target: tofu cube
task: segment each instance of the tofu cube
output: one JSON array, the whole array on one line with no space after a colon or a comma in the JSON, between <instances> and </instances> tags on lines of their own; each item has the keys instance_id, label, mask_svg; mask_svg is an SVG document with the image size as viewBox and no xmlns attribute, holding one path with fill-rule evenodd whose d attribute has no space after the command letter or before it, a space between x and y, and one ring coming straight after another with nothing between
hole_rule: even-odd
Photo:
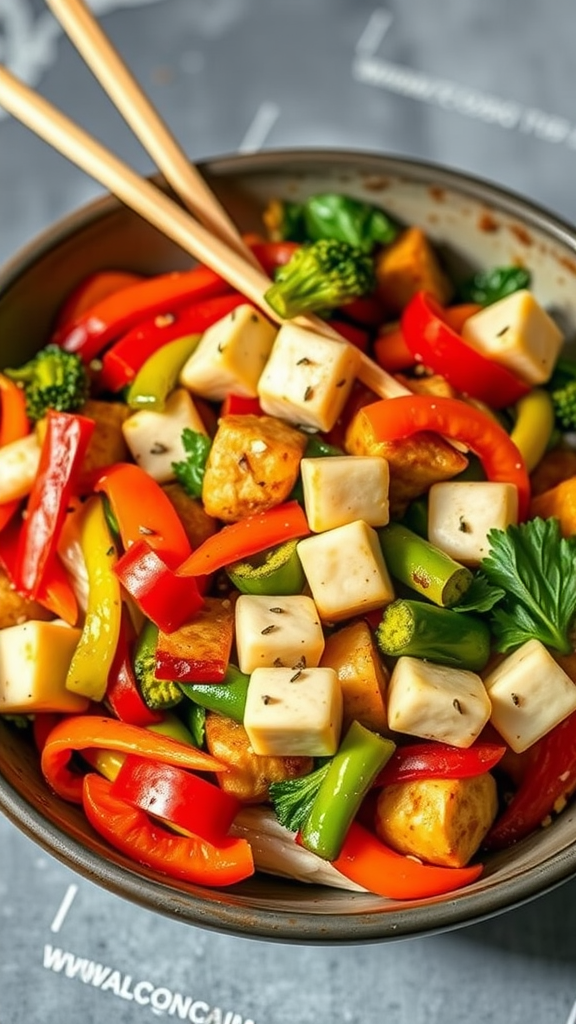
<instances>
[{"instance_id":1,"label":"tofu cube","mask_svg":"<svg viewBox=\"0 0 576 1024\"><path fill-rule=\"evenodd\" d=\"M188 428L195 432L207 434L206 429L190 395L185 388L177 388L169 395L163 411L156 411L143 409L136 412L123 422L122 429L124 438L135 462L159 483L168 482L176 478L171 463L186 460L186 454L182 442L183 429Z\"/></svg>"},{"instance_id":2,"label":"tofu cube","mask_svg":"<svg viewBox=\"0 0 576 1024\"><path fill-rule=\"evenodd\" d=\"M528 641L502 661L485 679L485 685L492 705L491 722L513 750L520 754L576 710L576 685L540 641L533 639Z\"/></svg>"},{"instance_id":3,"label":"tofu cube","mask_svg":"<svg viewBox=\"0 0 576 1024\"><path fill-rule=\"evenodd\" d=\"M349 395L358 371L361 357L359 350L347 342L325 337L292 323L285 323L278 332L271 353L258 385L258 394L261 406L265 413L296 424L324 431L330 430L338 418Z\"/></svg>"},{"instance_id":4,"label":"tofu cube","mask_svg":"<svg viewBox=\"0 0 576 1024\"><path fill-rule=\"evenodd\" d=\"M428 507L428 540L463 565L477 566L490 550L487 534L493 528L504 530L511 524L516 524L518 520L518 495L516 487L512 484L495 482L458 481L452 482L446 481L432 485L429 492Z\"/></svg>"},{"instance_id":5,"label":"tofu cube","mask_svg":"<svg viewBox=\"0 0 576 1024\"><path fill-rule=\"evenodd\" d=\"M505 366L529 384L538 384L547 381L550 377L564 340L563 335L556 323L537 301L532 292L523 289L487 306L467 319L462 330L462 336L465 342L475 349Z\"/></svg>"},{"instance_id":6,"label":"tofu cube","mask_svg":"<svg viewBox=\"0 0 576 1024\"><path fill-rule=\"evenodd\" d=\"M37 474L40 462L41 446L36 432L32 430L30 434L9 443L0 448L0 503L21 499L29 494Z\"/></svg>"},{"instance_id":7,"label":"tofu cube","mask_svg":"<svg viewBox=\"0 0 576 1024\"><path fill-rule=\"evenodd\" d=\"M80 637L80 630L70 627L58 620L46 621L30 620L23 623L2 629L0 633L0 713L13 714L28 714L44 712L76 713L86 711L90 703L86 698L67 689L65 683L70 664Z\"/></svg>"},{"instance_id":8,"label":"tofu cube","mask_svg":"<svg viewBox=\"0 0 576 1024\"><path fill-rule=\"evenodd\" d=\"M298 543L297 550L315 603L322 621L335 622L379 608L394 600L394 590L382 552L376 531L360 519L352 523L306 538Z\"/></svg>"},{"instance_id":9,"label":"tofu cube","mask_svg":"<svg viewBox=\"0 0 576 1024\"><path fill-rule=\"evenodd\" d=\"M397 661L390 678L388 693L388 715L389 727L394 730L423 738L448 743L459 748L467 748L475 741L490 718L492 707L481 677L473 672L435 664L409 656L402 656Z\"/></svg>"},{"instance_id":10,"label":"tofu cube","mask_svg":"<svg viewBox=\"0 0 576 1024\"><path fill-rule=\"evenodd\" d=\"M268 358L277 330L255 307L249 304L242 304L205 330L197 347L180 372L180 383L193 392L213 401L221 401L230 393L245 397L256 397L258 381Z\"/></svg>"},{"instance_id":11,"label":"tofu cube","mask_svg":"<svg viewBox=\"0 0 576 1024\"><path fill-rule=\"evenodd\" d=\"M342 695L336 672L332 669L314 667L295 672L290 668L258 668L252 673L249 683L243 724L256 755L321 757L335 754L339 744L342 718Z\"/></svg>"},{"instance_id":12,"label":"tofu cube","mask_svg":"<svg viewBox=\"0 0 576 1024\"><path fill-rule=\"evenodd\" d=\"M306 595L266 596L242 594L238 597L235 607L235 627L238 662L241 671L248 674L258 668L286 666L293 672L301 666L314 667L318 665L324 649L324 636L317 609L312 598Z\"/></svg>"},{"instance_id":13,"label":"tofu cube","mask_svg":"<svg viewBox=\"0 0 576 1024\"><path fill-rule=\"evenodd\" d=\"M362 520L372 527L385 526L389 520L389 467L386 460L377 456L330 456L317 458L304 458L300 465L306 513L311 530L316 533L332 529L357 520Z\"/></svg>"}]
</instances>

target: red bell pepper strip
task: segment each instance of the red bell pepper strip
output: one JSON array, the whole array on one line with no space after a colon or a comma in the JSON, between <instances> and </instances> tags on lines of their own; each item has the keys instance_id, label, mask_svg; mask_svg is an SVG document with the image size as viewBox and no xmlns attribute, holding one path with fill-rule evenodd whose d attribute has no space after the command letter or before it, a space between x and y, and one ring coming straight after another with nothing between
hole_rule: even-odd
<instances>
[{"instance_id":1,"label":"red bell pepper strip","mask_svg":"<svg viewBox=\"0 0 576 1024\"><path fill-rule=\"evenodd\" d=\"M241 805L239 800L216 785L192 773L172 765L159 763L131 755L126 758L111 788L111 795L171 825L207 840L217 845L225 838Z\"/></svg>"},{"instance_id":2,"label":"red bell pepper strip","mask_svg":"<svg viewBox=\"0 0 576 1024\"><path fill-rule=\"evenodd\" d=\"M157 871L163 875L194 884L217 886L232 885L254 874L252 851L246 840L226 837L217 847L195 836L188 837L175 835L151 820L145 812L113 797L110 782L93 772L85 777L83 787L83 805L86 816L93 827L109 844L133 861Z\"/></svg>"},{"instance_id":3,"label":"red bell pepper strip","mask_svg":"<svg viewBox=\"0 0 576 1024\"><path fill-rule=\"evenodd\" d=\"M60 529L64 520L69 499L73 492L76 477L95 426L94 421L80 415L51 411L47 415L46 434L42 445L38 472L27 505L27 515L21 532L14 570L14 580L17 589L22 593L37 598L49 565L55 555Z\"/></svg>"},{"instance_id":4,"label":"red bell pepper strip","mask_svg":"<svg viewBox=\"0 0 576 1024\"><path fill-rule=\"evenodd\" d=\"M74 320L56 330L52 336L51 342L81 356L84 362L88 363L102 352L108 345L142 320L163 314L172 313L195 300L200 301L229 291L229 285L218 275L205 266L199 265L190 270L164 274L145 279L101 300Z\"/></svg>"},{"instance_id":5,"label":"red bell pepper strip","mask_svg":"<svg viewBox=\"0 0 576 1024\"><path fill-rule=\"evenodd\" d=\"M455 868L424 864L394 851L357 822L353 822L348 831L340 854L331 864L346 877L373 893L387 898L401 900L422 899L448 893L473 883L482 874L483 864L476 864L461 868Z\"/></svg>"},{"instance_id":6,"label":"red bell pepper strip","mask_svg":"<svg viewBox=\"0 0 576 1024\"><path fill-rule=\"evenodd\" d=\"M184 576L172 570L146 541L140 540L131 545L115 565L114 570L124 588L147 618L151 619L163 632L168 633L178 629L200 609L204 602L195 580L189 576Z\"/></svg>"},{"instance_id":7,"label":"red bell pepper strip","mask_svg":"<svg viewBox=\"0 0 576 1024\"><path fill-rule=\"evenodd\" d=\"M26 412L26 402L24 390L5 375L0 374L0 448L27 435L30 431L30 424ZM13 500L0 505L0 531L7 524L20 506L20 500Z\"/></svg>"},{"instance_id":8,"label":"red bell pepper strip","mask_svg":"<svg viewBox=\"0 0 576 1024\"><path fill-rule=\"evenodd\" d=\"M221 405L220 416L235 415L253 415L260 416L264 415L263 411L257 398L228 394Z\"/></svg>"},{"instance_id":9,"label":"red bell pepper strip","mask_svg":"<svg viewBox=\"0 0 576 1024\"><path fill-rule=\"evenodd\" d=\"M161 486L140 467L131 463L116 463L102 471L94 483L94 491L106 494L117 524L125 551L135 543L144 539L152 550L156 551L171 568L178 565L191 554L190 544L180 518Z\"/></svg>"},{"instance_id":10,"label":"red bell pepper strip","mask_svg":"<svg viewBox=\"0 0 576 1024\"><path fill-rule=\"evenodd\" d=\"M415 362L421 363L442 375L460 392L484 402L491 407L499 409L513 404L530 390L530 385L520 379L503 365L486 357L466 343L455 330L446 323L443 309L429 293L419 292L410 301L403 311L401 318L402 333Z\"/></svg>"},{"instance_id":11,"label":"red bell pepper strip","mask_svg":"<svg viewBox=\"0 0 576 1024\"><path fill-rule=\"evenodd\" d=\"M294 500L276 506L264 512L252 515L226 526L202 543L179 568L180 574L195 576L207 575L231 563L250 556L288 540L306 536L311 532L305 515L300 505Z\"/></svg>"},{"instance_id":12,"label":"red bell pepper strip","mask_svg":"<svg viewBox=\"0 0 576 1024\"><path fill-rule=\"evenodd\" d=\"M563 803L576 787L576 712L574 712L532 746L528 752L529 760L520 785L507 807L497 819L482 845L487 849L502 849L520 840L541 826L554 811L562 809Z\"/></svg>"},{"instance_id":13,"label":"red bell pepper strip","mask_svg":"<svg viewBox=\"0 0 576 1024\"><path fill-rule=\"evenodd\" d=\"M273 279L276 269L288 263L296 251L301 247L301 243L286 240L274 241L269 241L250 240L249 245L254 255L265 271Z\"/></svg>"},{"instance_id":14,"label":"red bell pepper strip","mask_svg":"<svg viewBox=\"0 0 576 1024\"><path fill-rule=\"evenodd\" d=\"M142 280L142 275L123 271L97 271L82 280L70 293L59 310L56 322L56 328L63 328L80 317L91 308L104 299Z\"/></svg>"},{"instance_id":15,"label":"red bell pepper strip","mask_svg":"<svg viewBox=\"0 0 576 1024\"><path fill-rule=\"evenodd\" d=\"M351 344L363 352L367 352L369 346L370 336L369 332L365 329L357 325L341 319L335 318L328 320L328 324L332 327Z\"/></svg>"},{"instance_id":16,"label":"red bell pepper strip","mask_svg":"<svg viewBox=\"0 0 576 1024\"><path fill-rule=\"evenodd\" d=\"M82 803L82 776L74 772L68 765L72 754L90 748L106 749L128 754L136 754L142 757L202 772L215 772L227 770L225 766L209 755L194 747L152 730L99 715L78 715L67 717L58 723L45 741L41 759L41 769L48 784L59 796L72 802Z\"/></svg>"},{"instance_id":17,"label":"red bell pepper strip","mask_svg":"<svg viewBox=\"0 0 576 1024\"><path fill-rule=\"evenodd\" d=\"M165 344L193 334L203 333L207 328L247 301L245 297L236 292L189 303L174 311L168 310L139 322L115 342L102 356L102 368L97 377L99 387L108 391L118 391L130 383L149 357Z\"/></svg>"},{"instance_id":18,"label":"red bell pepper strip","mask_svg":"<svg viewBox=\"0 0 576 1024\"><path fill-rule=\"evenodd\" d=\"M131 649L131 642L135 636L128 612L123 606L118 641L115 654L109 674L104 703L120 721L144 727L161 722L164 718L161 713L149 708L142 698L133 670Z\"/></svg>"},{"instance_id":19,"label":"red bell pepper strip","mask_svg":"<svg viewBox=\"0 0 576 1024\"><path fill-rule=\"evenodd\" d=\"M362 408L358 415L365 418L377 439L381 441L397 440L421 431L433 431L449 438L462 442L477 455L481 462L488 480L513 484L517 488L520 522L527 517L530 498L530 482L524 461L517 447L499 424L477 408L459 399L420 395L411 395L388 399L383 399Z\"/></svg>"},{"instance_id":20,"label":"red bell pepper strip","mask_svg":"<svg viewBox=\"0 0 576 1024\"><path fill-rule=\"evenodd\" d=\"M75 625L78 618L78 606L76 597L66 572L59 558L56 554L50 561L36 598L37 602L70 625ZM16 590L15 578L14 574L20 535L23 528L23 521L13 519L0 533L0 561Z\"/></svg>"},{"instance_id":21,"label":"red bell pepper strip","mask_svg":"<svg viewBox=\"0 0 576 1024\"><path fill-rule=\"evenodd\" d=\"M356 323L365 327L372 328L379 326L383 321L385 317L385 310L381 302L376 295L366 295L357 297L345 305L339 307L339 312Z\"/></svg>"},{"instance_id":22,"label":"red bell pepper strip","mask_svg":"<svg viewBox=\"0 0 576 1024\"><path fill-rule=\"evenodd\" d=\"M374 788L407 781L437 778L452 778L459 779L477 776L491 770L502 758L506 750L506 746L489 743L478 743L468 748L458 748L438 742L412 744L402 747L398 747L373 783Z\"/></svg>"}]
</instances>

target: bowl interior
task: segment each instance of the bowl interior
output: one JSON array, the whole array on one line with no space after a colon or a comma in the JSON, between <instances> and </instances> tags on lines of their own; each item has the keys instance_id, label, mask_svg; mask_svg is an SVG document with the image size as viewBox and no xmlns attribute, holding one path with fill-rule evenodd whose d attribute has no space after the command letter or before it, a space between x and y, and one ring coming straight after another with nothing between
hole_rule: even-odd
<instances>
[{"instance_id":1,"label":"bowl interior","mask_svg":"<svg viewBox=\"0 0 576 1024\"><path fill-rule=\"evenodd\" d=\"M75 870L112 891L150 909L204 927L257 938L323 943L385 940L443 930L476 921L531 899L576 873L575 810L568 808L552 826L508 851L488 858L484 875L477 883L451 896L412 902L387 901L379 897L301 885L262 875L229 890L213 890L184 885L174 886L160 875L134 866L93 833L81 811L49 793L42 780L36 755L24 735L0 722L0 808L22 831ZM439 246L449 270L456 275L500 264L521 263L531 268L535 296L558 317L569 342L576 334L576 233L557 219L495 186L428 164L370 154L307 151L267 153L222 159L203 165L202 170L243 231L261 231L261 211L271 197L298 198L319 191L341 191L379 204L400 221L421 226ZM61 300L80 280L96 270L114 268L156 273L188 266L190 258L157 231L110 198L89 205L56 225L25 249L0 271L1 365L21 361L44 343Z\"/></svg>"}]
</instances>

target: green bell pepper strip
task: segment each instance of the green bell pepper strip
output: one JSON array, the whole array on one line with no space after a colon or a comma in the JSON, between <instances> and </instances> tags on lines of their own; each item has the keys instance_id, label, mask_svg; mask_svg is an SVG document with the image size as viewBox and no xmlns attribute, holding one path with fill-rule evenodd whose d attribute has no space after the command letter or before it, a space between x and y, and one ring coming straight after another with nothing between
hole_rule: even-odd
<instances>
[{"instance_id":1,"label":"green bell pepper strip","mask_svg":"<svg viewBox=\"0 0 576 1024\"><path fill-rule=\"evenodd\" d=\"M279 596L301 594L305 585L305 576L297 550L297 540L291 540L248 559L234 563L226 568L226 573L233 584L241 593L255 595L274 595Z\"/></svg>"},{"instance_id":2,"label":"green bell pepper strip","mask_svg":"<svg viewBox=\"0 0 576 1024\"><path fill-rule=\"evenodd\" d=\"M435 546L399 523L390 523L377 531L386 564L392 576L436 605L450 607L458 602L467 591L473 579L472 572Z\"/></svg>"},{"instance_id":3,"label":"green bell pepper strip","mask_svg":"<svg viewBox=\"0 0 576 1024\"><path fill-rule=\"evenodd\" d=\"M428 660L434 663L477 672L486 667L490 654L490 631L485 622L476 616L458 612L416 600L398 599L385 608L380 622L375 631L376 642L382 654L393 657L411 656Z\"/></svg>"},{"instance_id":4,"label":"green bell pepper strip","mask_svg":"<svg viewBox=\"0 0 576 1024\"><path fill-rule=\"evenodd\" d=\"M128 390L126 403L133 409L145 408L160 412L164 409L167 397L177 385L181 370L198 345L202 334L194 333L168 342L151 355L138 371Z\"/></svg>"},{"instance_id":5,"label":"green bell pepper strip","mask_svg":"<svg viewBox=\"0 0 576 1024\"><path fill-rule=\"evenodd\" d=\"M247 693L250 676L241 672L236 666L229 664L222 681L215 683L179 684L182 691L194 704L208 710L217 712L230 718L239 724L243 724Z\"/></svg>"},{"instance_id":6,"label":"green bell pepper strip","mask_svg":"<svg viewBox=\"0 0 576 1024\"><path fill-rule=\"evenodd\" d=\"M339 855L348 830L366 794L371 787L374 780L396 749L395 743L367 729L357 721L353 721L332 760L319 789L309 814L300 832L300 839L304 847L327 860L333 860Z\"/></svg>"},{"instance_id":7,"label":"green bell pepper strip","mask_svg":"<svg viewBox=\"0 0 576 1024\"><path fill-rule=\"evenodd\" d=\"M117 559L117 549L108 525L102 501L99 497L92 497L85 503L80 522L80 544L86 567L88 582L88 598L84 626L67 674L66 688L96 701L100 701L105 697L110 669L113 663L121 628L122 606L120 583L113 570Z\"/></svg>"}]
</instances>

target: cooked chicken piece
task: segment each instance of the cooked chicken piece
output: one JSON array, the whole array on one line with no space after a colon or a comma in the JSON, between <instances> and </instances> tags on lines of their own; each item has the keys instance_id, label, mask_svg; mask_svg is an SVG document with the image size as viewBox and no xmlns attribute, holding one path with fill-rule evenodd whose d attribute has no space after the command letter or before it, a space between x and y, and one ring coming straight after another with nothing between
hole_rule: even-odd
<instances>
[{"instance_id":1,"label":"cooked chicken piece","mask_svg":"<svg viewBox=\"0 0 576 1024\"><path fill-rule=\"evenodd\" d=\"M432 294L442 305L446 305L452 297L453 286L442 269L438 258L431 244L421 229L417 227L410 227L401 233L397 240L389 246L382 249L376 260L377 290L387 309L394 313L400 313L416 292L423 290Z\"/></svg>"},{"instance_id":2,"label":"cooked chicken piece","mask_svg":"<svg viewBox=\"0 0 576 1024\"><path fill-rule=\"evenodd\" d=\"M206 513L201 501L188 495L182 486L175 482L164 484L163 489L181 520L192 549L196 548L210 536L217 532L218 523Z\"/></svg>"},{"instance_id":3,"label":"cooked chicken piece","mask_svg":"<svg viewBox=\"0 0 576 1024\"><path fill-rule=\"evenodd\" d=\"M102 401L88 398L81 411L82 415L95 420L95 427L84 458L79 476L78 489L80 493L91 487L91 477L95 470L128 459L129 453L122 432L122 424L129 417L130 409L126 403Z\"/></svg>"},{"instance_id":4,"label":"cooked chicken piece","mask_svg":"<svg viewBox=\"0 0 576 1024\"><path fill-rule=\"evenodd\" d=\"M334 668L341 686L343 699L343 717L342 732L346 732L352 721L357 720L367 728L380 733L386 733L388 729L386 706L386 694L389 675L378 654L370 628L364 620L359 620L345 626L327 637L320 666Z\"/></svg>"},{"instance_id":5,"label":"cooked chicken piece","mask_svg":"<svg viewBox=\"0 0 576 1024\"><path fill-rule=\"evenodd\" d=\"M40 620L47 621L54 618L53 614L41 605L20 595L13 587L5 571L0 568L0 629L16 625L28 620Z\"/></svg>"},{"instance_id":6,"label":"cooked chicken piece","mask_svg":"<svg viewBox=\"0 0 576 1024\"><path fill-rule=\"evenodd\" d=\"M251 748L247 733L242 725L225 716L211 712L206 715L206 740L208 751L221 762L230 766L229 772L219 773L218 780L222 789L235 796L244 803L252 804L265 802L268 798L269 785L274 782L300 777L309 773L313 767L313 761L311 757L300 756L288 757L256 755Z\"/></svg>"},{"instance_id":7,"label":"cooked chicken piece","mask_svg":"<svg viewBox=\"0 0 576 1024\"><path fill-rule=\"evenodd\" d=\"M202 497L206 513L225 522L234 522L246 516L264 511L284 501L290 493L297 479L300 463L306 444L305 434L273 417L248 415L229 415L221 419L208 457L204 479Z\"/></svg>"},{"instance_id":8,"label":"cooked chicken piece","mask_svg":"<svg viewBox=\"0 0 576 1024\"><path fill-rule=\"evenodd\" d=\"M485 773L476 777L457 780L445 779L430 779L392 784L382 789L377 802L375 828L382 841L401 853L414 856L433 864L455 867L465 866L475 854L496 816L498 804L496 783L491 774Z\"/></svg>"}]
</instances>

